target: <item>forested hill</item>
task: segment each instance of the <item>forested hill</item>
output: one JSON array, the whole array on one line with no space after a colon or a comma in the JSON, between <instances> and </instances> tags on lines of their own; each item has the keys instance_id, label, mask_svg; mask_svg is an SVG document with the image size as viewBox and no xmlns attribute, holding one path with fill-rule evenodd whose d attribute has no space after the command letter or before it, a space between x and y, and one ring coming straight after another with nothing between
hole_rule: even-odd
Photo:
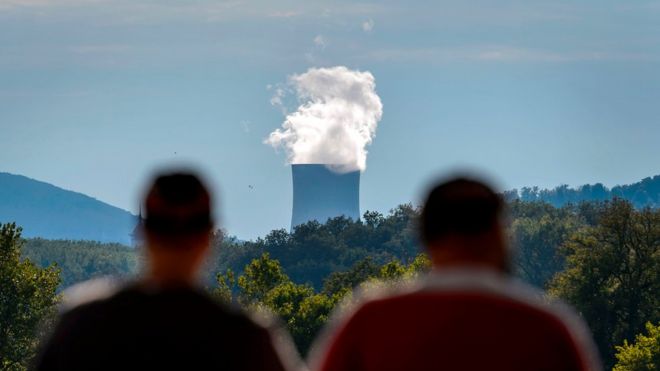
<instances>
[{"instance_id":1,"label":"forested hill","mask_svg":"<svg viewBox=\"0 0 660 371\"><path fill-rule=\"evenodd\" d=\"M569 188L568 185L563 185L550 189L540 189L537 187L525 187L520 190L515 189L504 193L508 200L519 199L523 201L541 201L549 203L556 207L560 207L566 204L571 203L575 204L584 201L602 201L611 199L615 197L621 198L629 201L637 208L649 207L656 208L660 208L660 174L652 177L648 177L638 182L627 185L619 185L610 189L599 183L591 185L584 185L577 188Z\"/></svg>"},{"instance_id":2,"label":"forested hill","mask_svg":"<svg viewBox=\"0 0 660 371\"><path fill-rule=\"evenodd\" d=\"M35 237L50 239L85 240L130 244L130 235L135 225L136 217L128 212L85 195L62 189L50 184L18 175L0 172L0 223L15 222L24 228L23 235L28 238ZM617 197L628 200L637 208L649 207L660 208L660 174L632 184L616 186L610 189L599 183L573 188L563 185L550 189L540 189L536 187L526 187L505 192L505 196L508 200L519 199L523 201L543 201L558 207L571 203L575 204L585 201L601 201Z\"/></svg>"},{"instance_id":3,"label":"forested hill","mask_svg":"<svg viewBox=\"0 0 660 371\"><path fill-rule=\"evenodd\" d=\"M14 222L23 227L23 237L38 237L51 239L89 240L130 244L130 236L136 223L136 216L126 211L82 194L62 189L50 184L32 179L23 176L0 172L0 223Z\"/></svg>"}]
</instances>

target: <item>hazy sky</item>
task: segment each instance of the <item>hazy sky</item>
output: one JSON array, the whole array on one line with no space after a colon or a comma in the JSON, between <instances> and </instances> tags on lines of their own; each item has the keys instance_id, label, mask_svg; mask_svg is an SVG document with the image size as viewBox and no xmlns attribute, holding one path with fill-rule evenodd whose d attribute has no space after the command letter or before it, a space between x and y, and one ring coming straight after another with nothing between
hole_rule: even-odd
<instances>
[{"instance_id":1,"label":"hazy sky","mask_svg":"<svg viewBox=\"0 0 660 371\"><path fill-rule=\"evenodd\" d=\"M362 175L361 209L386 211L400 203L416 200L427 181L452 169L470 168L486 172L504 187L572 185L601 182L609 186L633 182L660 172L660 3L643 1L344 1L0 0L0 170L29 176L135 211L141 187L155 167L177 162L194 164L204 170L220 194L222 220L231 233L249 239L290 224L291 175L283 153L277 153L262 141L284 121L282 111L270 103L276 87L311 67L343 66L373 73L384 111Z\"/></svg>"}]
</instances>

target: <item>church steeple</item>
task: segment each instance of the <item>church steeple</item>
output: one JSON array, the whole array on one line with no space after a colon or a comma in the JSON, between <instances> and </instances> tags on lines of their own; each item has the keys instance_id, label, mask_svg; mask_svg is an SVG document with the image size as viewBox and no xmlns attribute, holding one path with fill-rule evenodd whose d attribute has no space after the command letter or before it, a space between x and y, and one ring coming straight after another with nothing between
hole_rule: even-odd
<instances>
[{"instance_id":1,"label":"church steeple","mask_svg":"<svg viewBox=\"0 0 660 371\"><path fill-rule=\"evenodd\" d=\"M143 227L144 219L142 213L142 205L140 205L138 219L135 227L130 235L133 248L134 247L138 247L143 241Z\"/></svg>"}]
</instances>

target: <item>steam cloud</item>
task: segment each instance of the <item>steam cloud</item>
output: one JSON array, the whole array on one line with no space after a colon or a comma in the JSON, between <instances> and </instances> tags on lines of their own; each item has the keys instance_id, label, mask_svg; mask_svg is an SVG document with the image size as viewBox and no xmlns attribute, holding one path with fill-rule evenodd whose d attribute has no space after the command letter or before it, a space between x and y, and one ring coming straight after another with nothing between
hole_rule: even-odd
<instances>
[{"instance_id":1,"label":"steam cloud","mask_svg":"<svg viewBox=\"0 0 660 371\"><path fill-rule=\"evenodd\" d=\"M327 68L312 68L302 74L290 76L288 82L295 92L300 103L296 111L287 115L281 127L272 132L264 142L277 149L284 148L287 154L288 162L295 164L328 164L330 168L337 172L364 171L366 167L367 147L373 140L378 123L382 116L382 103L375 91L375 79L371 73L352 70L342 66ZM278 97L277 101L281 102L281 90L277 90Z\"/></svg>"}]
</instances>

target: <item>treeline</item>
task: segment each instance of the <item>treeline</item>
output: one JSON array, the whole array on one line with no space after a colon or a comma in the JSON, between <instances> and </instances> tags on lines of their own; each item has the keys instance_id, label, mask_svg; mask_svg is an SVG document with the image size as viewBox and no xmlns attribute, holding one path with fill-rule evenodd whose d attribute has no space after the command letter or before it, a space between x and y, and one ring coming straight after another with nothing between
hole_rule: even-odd
<instances>
[{"instance_id":1,"label":"treeline","mask_svg":"<svg viewBox=\"0 0 660 371\"><path fill-rule=\"evenodd\" d=\"M509 200L519 199L523 201L540 201L548 203L556 207L560 207L570 203L576 204L581 202L610 200L614 198L619 198L627 200L637 208L651 207L655 208L660 207L660 174L653 177L648 177L636 183L625 185L616 186L610 189L599 183L591 185L584 185L577 188L571 188L567 185L561 185L552 189L540 189L537 187L525 187L519 190L516 189L505 192L505 198Z\"/></svg>"},{"instance_id":2,"label":"treeline","mask_svg":"<svg viewBox=\"0 0 660 371\"><path fill-rule=\"evenodd\" d=\"M22 256L42 267L54 266L60 270L60 287L64 288L76 283L100 276L110 275L123 277L128 276L136 272L138 261L138 255L135 250L124 245L113 243L103 243L92 241L48 240L39 238L25 239L25 244L22 250Z\"/></svg>"},{"instance_id":3,"label":"treeline","mask_svg":"<svg viewBox=\"0 0 660 371\"><path fill-rule=\"evenodd\" d=\"M369 257L374 263L382 264L397 259L403 262L410 262L420 252L413 224L418 211L409 204L399 206L386 215L376 212L366 212L359 222L343 217L332 218L324 224L313 221L299 226L291 233L283 229L271 231L266 237L251 241L242 241L217 231L214 238L212 258L207 269L207 283L215 284L215 273L229 269L239 273L254 259L267 252L283 266L294 282L308 284L319 289L327 276L333 272L348 270L357 262ZM136 249L119 244L88 241L54 240L33 238L26 239L22 255L44 268L52 264L61 270L61 288L92 278L105 275L129 276L135 272L140 260L140 247Z\"/></svg>"},{"instance_id":4,"label":"treeline","mask_svg":"<svg viewBox=\"0 0 660 371\"><path fill-rule=\"evenodd\" d=\"M251 261L267 252L274 259L278 260L293 282L310 284L313 288L320 288L325 278L333 272L348 270L357 262L368 257L375 262L381 264L397 259L405 263L411 262L420 251L413 222L418 214L418 210L408 203L395 208L386 216L377 212L366 212L361 220L356 221L343 217L329 219L324 225L314 220L298 226L291 232L281 229L272 231L266 236L255 241L240 242L233 239L217 239L213 247L217 253L215 269L220 272L229 269L239 272Z\"/></svg>"}]
</instances>

